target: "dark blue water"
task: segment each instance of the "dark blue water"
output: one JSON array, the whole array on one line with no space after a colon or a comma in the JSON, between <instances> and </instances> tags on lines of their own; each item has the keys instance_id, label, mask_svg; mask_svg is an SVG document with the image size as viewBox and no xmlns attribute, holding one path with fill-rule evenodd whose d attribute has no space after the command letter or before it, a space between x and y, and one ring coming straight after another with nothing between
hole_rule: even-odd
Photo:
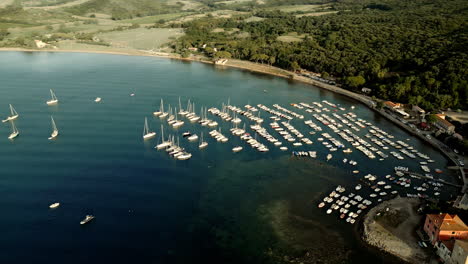
<instances>
[{"instance_id":1,"label":"dark blue water","mask_svg":"<svg viewBox=\"0 0 468 264\"><path fill-rule=\"evenodd\" d=\"M354 169L383 176L391 172L396 164L418 169L418 162L389 158L385 161L370 161L357 150L351 156L359 162L358 168L342 165L343 153L339 153L329 162L325 164L326 148L318 143L302 149L319 151L318 161L296 159L270 145L270 153L258 153L228 133L230 126L218 119L224 133L231 138L227 144L218 143L208 136L208 129L187 122L179 131L166 127L166 134L179 134L188 130L199 134L202 130L210 146L201 152L197 143L180 142L194 155L189 161L174 161L165 153L154 150L157 139L145 142L141 138L144 118L149 118L151 128L159 133L160 119L151 117L162 97L167 104L177 105L180 96L184 106L188 98L194 101L198 110L202 106L219 107L228 101L237 106L263 104L271 107L274 102L286 107L291 103L327 100L348 108L355 104L355 113L427 154L437 161L435 167L444 168L446 160L438 153L358 103L314 87L278 78L231 69L215 68L209 65L145 57L87 54L2 52L0 56L0 112L5 118L8 114L8 104L13 104L21 117L15 122L21 135L13 141L7 140L11 126L3 124L0 130L0 206L2 213L0 219L0 263L265 263L283 254L283 250L298 245L290 254L301 255L305 249L322 257L333 259L335 251L327 252L326 248L351 253L348 261L358 261L366 253L357 243L350 226L316 208L317 201L338 184L353 187L360 178L350 173ZM47 140L51 132L50 115L52 114L61 133L56 141ZM44 103L49 99L49 89L53 89L61 102L56 106L48 106ZM86 214L93 214L97 219L82 227L79 223ZM293 124L305 134L310 130L300 120L292 120ZM235 145L244 145L244 151L235 154L230 151ZM62 204L57 210L49 210L48 205L58 201ZM453 181L451 174L443 174L444 179ZM102 103L93 103L97 96L102 97ZM267 120L269 115L262 111L262 116ZM316 142L318 134L309 137ZM266 254L270 248L276 253Z\"/></svg>"}]
</instances>

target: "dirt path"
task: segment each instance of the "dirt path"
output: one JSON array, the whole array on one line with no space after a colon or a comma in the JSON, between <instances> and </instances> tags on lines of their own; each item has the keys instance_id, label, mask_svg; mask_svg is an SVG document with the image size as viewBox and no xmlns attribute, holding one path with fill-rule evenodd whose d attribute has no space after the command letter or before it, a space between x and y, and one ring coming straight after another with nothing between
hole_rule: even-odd
<instances>
[{"instance_id":1,"label":"dirt path","mask_svg":"<svg viewBox=\"0 0 468 264\"><path fill-rule=\"evenodd\" d=\"M91 0L77 0L75 1L69 2L62 4L50 6L46 6L30 7L23 7L26 9L39 9L48 10L57 9L61 8L74 6L82 4L87 2Z\"/></svg>"}]
</instances>

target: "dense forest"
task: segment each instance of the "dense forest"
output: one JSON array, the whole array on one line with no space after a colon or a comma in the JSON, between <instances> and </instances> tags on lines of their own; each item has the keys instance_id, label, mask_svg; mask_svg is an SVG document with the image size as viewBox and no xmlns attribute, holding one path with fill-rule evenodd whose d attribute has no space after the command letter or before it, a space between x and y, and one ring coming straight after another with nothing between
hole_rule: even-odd
<instances>
[{"instance_id":1,"label":"dense forest","mask_svg":"<svg viewBox=\"0 0 468 264\"><path fill-rule=\"evenodd\" d=\"M218 18L208 17L182 24L187 34L175 42L174 49L182 54L187 55L187 49L191 47L199 48L206 44L205 54L212 57L228 57L265 63L292 70L304 69L319 73L325 78L334 77L346 88L357 90L362 87L372 88L372 95L381 98L419 105L428 110L439 108L468 108L468 84L467 79L468 59L466 51L468 44L467 24L468 12L468 2L461 0L426 0L404 1L388 0L378 4L364 1L352 1L334 2L332 8L339 13L322 16L301 16L276 10L262 10L254 12L255 21L242 16L227 18ZM298 41L285 41L277 38L292 33L302 38Z\"/></svg>"}]
</instances>

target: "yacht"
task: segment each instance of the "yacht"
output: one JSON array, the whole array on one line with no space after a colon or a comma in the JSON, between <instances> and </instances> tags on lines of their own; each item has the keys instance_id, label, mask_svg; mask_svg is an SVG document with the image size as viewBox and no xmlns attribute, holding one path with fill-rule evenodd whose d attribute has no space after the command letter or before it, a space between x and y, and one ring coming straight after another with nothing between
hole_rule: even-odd
<instances>
[{"instance_id":1,"label":"yacht","mask_svg":"<svg viewBox=\"0 0 468 264\"><path fill-rule=\"evenodd\" d=\"M143 139L145 140L153 138L156 134L155 132L150 132L149 129L147 119L145 116L145 121L143 135Z\"/></svg>"},{"instance_id":2,"label":"yacht","mask_svg":"<svg viewBox=\"0 0 468 264\"><path fill-rule=\"evenodd\" d=\"M192 135L187 138L189 141L194 141L198 140L198 136L195 134Z\"/></svg>"},{"instance_id":3,"label":"yacht","mask_svg":"<svg viewBox=\"0 0 468 264\"><path fill-rule=\"evenodd\" d=\"M58 136L59 132L57 128L54 120L52 116L51 115L52 131L51 136L47 139L51 140L54 139Z\"/></svg>"},{"instance_id":4,"label":"yacht","mask_svg":"<svg viewBox=\"0 0 468 264\"><path fill-rule=\"evenodd\" d=\"M97 97L94 101L97 103L101 101L102 99L99 97Z\"/></svg>"},{"instance_id":5,"label":"yacht","mask_svg":"<svg viewBox=\"0 0 468 264\"><path fill-rule=\"evenodd\" d=\"M9 116L4 120L1 121L4 122L4 123L9 121L14 120L19 117L19 115L16 111L11 104L9 105L10 109L11 115Z\"/></svg>"},{"instance_id":6,"label":"yacht","mask_svg":"<svg viewBox=\"0 0 468 264\"><path fill-rule=\"evenodd\" d=\"M52 90L53 89L50 89L51 97L51 99L47 101L46 100L47 105L54 105L58 104L58 100L56 96Z\"/></svg>"},{"instance_id":7,"label":"yacht","mask_svg":"<svg viewBox=\"0 0 468 264\"><path fill-rule=\"evenodd\" d=\"M191 158L192 156L192 154L188 153L184 153L178 156L177 157L178 160L187 160Z\"/></svg>"},{"instance_id":8,"label":"yacht","mask_svg":"<svg viewBox=\"0 0 468 264\"><path fill-rule=\"evenodd\" d=\"M13 121L11 121L12 131L13 132L9 135L8 139L12 139L16 138L19 134L19 132L15 125Z\"/></svg>"},{"instance_id":9,"label":"yacht","mask_svg":"<svg viewBox=\"0 0 468 264\"><path fill-rule=\"evenodd\" d=\"M346 154L351 153L352 153L352 150L350 148L346 148L348 149L343 150L343 153L348 153Z\"/></svg>"},{"instance_id":10,"label":"yacht","mask_svg":"<svg viewBox=\"0 0 468 264\"><path fill-rule=\"evenodd\" d=\"M60 203L56 202L58 203L54 203L50 205L49 204L49 208L54 209L60 206Z\"/></svg>"},{"instance_id":11,"label":"yacht","mask_svg":"<svg viewBox=\"0 0 468 264\"><path fill-rule=\"evenodd\" d=\"M81 221L80 222L81 225L87 224L88 222L92 221L95 217L92 215L86 215L85 219L84 219Z\"/></svg>"},{"instance_id":12,"label":"yacht","mask_svg":"<svg viewBox=\"0 0 468 264\"><path fill-rule=\"evenodd\" d=\"M233 148L232 151L235 152L239 152L244 148L241 146L237 146Z\"/></svg>"}]
</instances>

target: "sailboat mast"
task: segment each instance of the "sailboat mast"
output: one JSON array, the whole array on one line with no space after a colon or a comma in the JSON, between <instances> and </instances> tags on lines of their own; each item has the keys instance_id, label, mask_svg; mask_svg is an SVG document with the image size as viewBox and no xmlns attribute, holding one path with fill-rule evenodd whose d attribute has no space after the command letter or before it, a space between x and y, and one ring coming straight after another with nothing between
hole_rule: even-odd
<instances>
[{"instance_id":1,"label":"sailboat mast","mask_svg":"<svg viewBox=\"0 0 468 264\"><path fill-rule=\"evenodd\" d=\"M53 131L56 131L57 129L55 122L52 116L51 115L51 119Z\"/></svg>"},{"instance_id":2,"label":"sailboat mast","mask_svg":"<svg viewBox=\"0 0 468 264\"><path fill-rule=\"evenodd\" d=\"M145 120L144 129L143 135L146 135L147 134L149 129L148 128L147 118L145 116Z\"/></svg>"}]
</instances>

